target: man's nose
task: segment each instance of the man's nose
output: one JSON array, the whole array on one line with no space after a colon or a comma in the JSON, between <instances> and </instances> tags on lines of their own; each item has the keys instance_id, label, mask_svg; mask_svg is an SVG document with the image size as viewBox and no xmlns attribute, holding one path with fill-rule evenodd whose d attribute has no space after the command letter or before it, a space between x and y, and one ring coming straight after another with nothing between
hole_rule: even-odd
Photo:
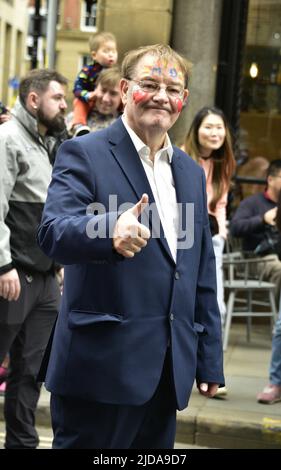
<instances>
[{"instance_id":1,"label":"man's nose","mask_svg":"<svg viewBox=\"0 0 281 470\"><path fill-rule=\"evenodd\" d=\"M62 109L66 109L67 108L67 104L65 99L62 99L60 104L60 108Z\"/></svg>"},{"instance_id":2,"label":"man's nose","mask_svg":"<svg viewBox=\"0 0 281 470\"><path fill-rule=\"evenodd\" d=\"M154 98L166 101L168 101L168 96L166 88L161 87L156 93L155 92Z\"/></svg>"},{"instance_id":3,"label":"man's nose","mask_svg":"<svg viewBox=\"0 0 281 470\"><path fill-rule=\"evenodd\" d=\"M103 101L110 102L111 98L110 94L111 93L108 92L104 93L103 97Z\"/></svg>"}]
</instances>

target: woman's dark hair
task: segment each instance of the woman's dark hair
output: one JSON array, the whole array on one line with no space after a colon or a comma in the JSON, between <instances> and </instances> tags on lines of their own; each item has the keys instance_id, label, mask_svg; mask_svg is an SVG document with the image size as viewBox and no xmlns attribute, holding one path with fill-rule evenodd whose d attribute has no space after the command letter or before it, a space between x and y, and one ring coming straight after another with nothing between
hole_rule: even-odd
<instances>
[{"instance_id":1,"label":"woman's dark hair","mask_svg":"<svg viewBox=\"0 0 281 470\"><path fill-rule=\"evenodd\" d=\"M184 147L185 152L189 154L194 160L198 162L201 154L198 136L198 131L202 123L206 116L213 114L221 117L225 127L226 135L223 145L218 149L213 151L211 155L214 161L214 165L212 181L213 191L213 198L210 204L210 209L215 210L217 202L218 202L224 192L229 188L236 164L232 147L232 139L229 125L225 116L222 110L216 107L206 106L199 110L195 116L185 140Z\"/></svg>"}]
</instances>

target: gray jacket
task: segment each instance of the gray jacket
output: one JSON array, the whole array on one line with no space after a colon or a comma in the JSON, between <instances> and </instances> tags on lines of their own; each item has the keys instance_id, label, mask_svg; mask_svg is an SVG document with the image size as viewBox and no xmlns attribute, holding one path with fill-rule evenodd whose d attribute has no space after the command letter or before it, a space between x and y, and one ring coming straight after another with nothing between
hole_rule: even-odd
<instances>
[{"instance_id":1,"label":"gray jacket","mask_svg":"<svg viewBox=\"0 0 281 470\"><path fill-rule=\"evenodd\" d=\"M38 125L36 119L17 101L12 112L12 119L0 126L0 274L4 273L15 267L20 267L27 272L37 271L46 272L52 269L53 263L40 249L36 242L36 233L46 198L52 170L49 155L55 144L55 140L52 136L43 140L38 131Z\"/></svg>"}]
</instances>

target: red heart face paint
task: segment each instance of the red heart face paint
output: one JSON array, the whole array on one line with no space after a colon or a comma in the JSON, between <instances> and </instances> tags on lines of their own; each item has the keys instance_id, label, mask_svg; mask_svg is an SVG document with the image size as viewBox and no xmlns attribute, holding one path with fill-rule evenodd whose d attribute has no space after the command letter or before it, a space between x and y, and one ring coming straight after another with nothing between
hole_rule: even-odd
<instances>
[{"instance_id":1,"label":"red heart face paint","mask_svg":"<svg viewBox=\"0 0 281 470\"><path fill-rule=\"evenodd\" d=\"M183 106L183 102L180 98L176 98L175 100L176 106L177 104L177 109L180 114L181 111Z\"/></svg>"},{"instance_id":2,"label":"red heart face paint","mask_svg":"<svg viewBox=\"0 0 281 470\"><path fill-rule=\"evenodd\" d=\"M136 104L140 103L141 102L147 101L149 98L148 93L143 91L138 87L133 87L135 88L133 92L133 99Z\"/></svg>"}]
</instances>

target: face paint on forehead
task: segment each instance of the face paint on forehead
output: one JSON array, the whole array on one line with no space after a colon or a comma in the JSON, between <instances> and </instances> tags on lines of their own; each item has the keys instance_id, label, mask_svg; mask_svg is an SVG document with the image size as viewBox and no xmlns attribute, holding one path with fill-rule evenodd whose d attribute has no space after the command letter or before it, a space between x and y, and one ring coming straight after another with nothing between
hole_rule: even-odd
<instances>
[{"instance_id":1,"label":"face paint on forehead","mask_svg":"<svg viewBox=\"0 0 281 470\"><path fill-rule=\"evenodd\" d=\"M179 67L176 62L169 62L165 59L152 60L150 63L144 64L140 72L143 76L160 77L165 74L172 78L177 79L184 81L183 73Z\"/></svg>"},{"instance_id":2,"label":"face paint on forehead","mask_svg":"<svg viewBox=\"0 0 281 470\"><path fill-rule=\"evenodd\" d=\"M149 95L148 93L141 90L139 86L140 85L134 85L132 90L132 94L134 102L137 104L141 102L144 102L148 100L149 99Z\"/></svg>"},{"instance_id":3,"label":"face paint on forehead","mask_svg":"<svg viewBox=\"0 0 281 470\"><path fill-rule=\"evenodd\" d=\"M178 68L174 67L176 66L172 66L167 70L169 70L169 74L171 78L176 78L181 80L184 81L184 79L182 71Z\"/></svg>"}]
</instances>

